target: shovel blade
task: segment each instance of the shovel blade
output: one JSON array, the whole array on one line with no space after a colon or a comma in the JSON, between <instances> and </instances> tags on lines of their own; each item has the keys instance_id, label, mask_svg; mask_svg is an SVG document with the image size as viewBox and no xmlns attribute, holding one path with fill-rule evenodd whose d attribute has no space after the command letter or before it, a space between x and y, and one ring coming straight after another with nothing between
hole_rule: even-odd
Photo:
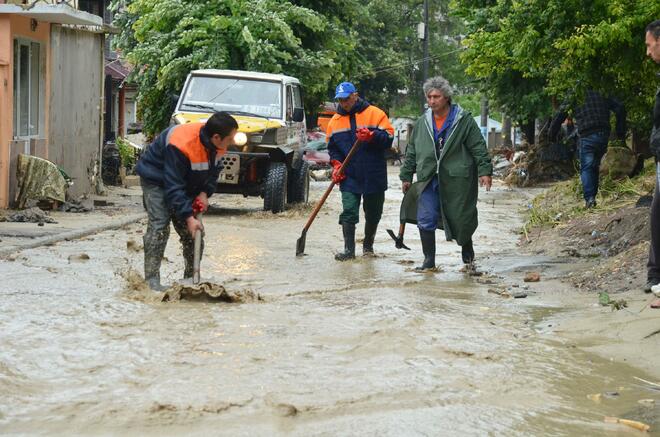
<instances>
[{"instance_id":1,"label":"shovel blade","mask_svg":"<svg viewBox=\"0 0 660 437\"><path fill-rule=\"evenodd\" d=\"M306 238L306 233L307 232L303 231L299 239L297 240L296 245L296 256L300 256L304 255L305 246Z\"/></svg>"}]
</instances>

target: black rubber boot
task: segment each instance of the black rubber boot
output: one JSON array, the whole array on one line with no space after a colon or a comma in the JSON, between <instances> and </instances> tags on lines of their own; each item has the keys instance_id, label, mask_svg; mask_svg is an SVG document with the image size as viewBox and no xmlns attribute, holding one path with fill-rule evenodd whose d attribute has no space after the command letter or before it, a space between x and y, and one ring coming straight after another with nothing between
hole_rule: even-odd
<instances>
[{"instance_id":1,"label":"black rubber boot","mask_svg":"<svg viewBox=\"0 0 660 437\"><path fill-rule=\"evenodd\" d=\"M194 271L194 239L190 238L180 238L184 260L184 279L192 278ZM204 240L203 237L201 241L200 252L200 262L202 257L204 249Z\"/></svg>"},{"instance_id":2,"label":"black rubber boot","mask_svg":"<svg viewBox=\"0 0 660 437\"><path fill-rule=\"evenodd\" d=\"M376 231L379 223L365 222L365 234L363 242L363 255L368 256L373 256L374 254L373 245L375 238Z\"/></svg>"},{"instance_id":3,"label":"black rubber boot","mask_svg":"<svg viewBox=\"0 0 660 437\"><path fill-rule=\"evenodd\" d=\"M471 264L474 262L474 258L475 256L472 241L470 240L469 242L462 246L462 259L464 264Z\"/></svg>"},{"instance_id":4,"label":"black rubber boot","mask_svg":"<svg viewBox=\"0 0 660 437\"><path fill-rule=\"evenodd\" d=\"M155 291L162 291L166 288L160 284L160 267L169 236L169 229L158 232L153 232L148 229L143 238L144 248L144 266L145 280L151 289Z\"/></svg>"},{"instance_id":5,"label":"black rubber boot","mask_svg":"<svg viewBox=\"0 0 660 437\"><path fill-rule=\"evenodd\" d=\"M340 261L344 261L356 258L355 257L355 224L342 224L343 235L344 239L344 252L335 255L335 260Z\"/></svg>"},{"instance_id":6,"label":"black rubber boot","mask_svg":"<svg viewBox=\"0 0 660 437\"><path fill-rule=\"evenodd\" d=\"M435 232L433 231L424 231L420 229L420 236L424 257L424 261L422 265L414 268L415 270L422 271L435 268L435 255L436 251Z\"/></svg>"}]
</instances>

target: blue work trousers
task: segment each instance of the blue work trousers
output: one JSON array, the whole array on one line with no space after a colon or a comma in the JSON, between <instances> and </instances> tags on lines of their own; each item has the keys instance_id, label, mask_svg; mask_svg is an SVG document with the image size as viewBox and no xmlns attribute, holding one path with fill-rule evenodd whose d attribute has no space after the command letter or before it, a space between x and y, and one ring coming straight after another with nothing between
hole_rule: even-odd
<instances>
[{"instance_id":1,"label":"blue work trousers","mask_svg":"<svg viewBox=\"0 0 660 437\"><path fill-rule=\"evenodd\" d=\"M607 132L597 132L580 138L580 176L585 200L594 199L598 193L599 179L599 170L601 160L607 149L608 136Z\"/></svg>"},{"instance_id":2,"label":"blue work trousers","mask_svg":"<svg viewBox=\"0 0 660 437\"><path fill-rule=\"evenodd\" d=\"M420 230L425 231L436 231L440 218L441 208L439 192L439 184L437 175L434 175L432 179L427 185L418 200L417 217L417 225Z\"/></svg>"}]
</instances>

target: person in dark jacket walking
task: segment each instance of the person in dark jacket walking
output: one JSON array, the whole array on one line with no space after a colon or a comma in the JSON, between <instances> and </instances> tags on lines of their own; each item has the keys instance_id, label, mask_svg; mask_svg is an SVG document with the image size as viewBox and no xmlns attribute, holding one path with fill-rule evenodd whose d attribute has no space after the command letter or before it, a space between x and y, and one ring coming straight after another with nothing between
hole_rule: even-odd
<instances>
[{"instance_id":1,"label":"person in dark jacket walking","mask_svg":"<svg viewBox=\"0 0 660 437\"><path fill-rule=\"evenodd\" d=\"M344 242L344 251L335 256L335 260L342 261L355 258L355 229L359 219L359 206L362 198L365 217L365 224L363 246L363 255L373 255L373 245L378 224L382 215L384 200L384 194L387 189L387 170L385 153L392 145L394 130L385 112L358 96L355 86L349 82L343 82L336 87L335 99L338 101L337 112L328 123L327 134L328 150L334 170L332 176L334 181L340 184L343 209L338 221L342 227ZM363 142L357 151L345 168L343 174L339 175L338 170L356 140Z\"/></svg>"},{"instance_id":2,"label":"person in dark jacket walking","mask_svg":"<svg viewBox=\"0 0 660 437\"><path fill-rule=\"evenodd\" d=\"M657 168L656 184L651 207L651 216L650 220L651 228L651 241L647 266L647 283L645 287L645 292L651 292L652 287L660 283L660 240L660 200L658 178L660 178L660 168ZM655 158L656 164L656 168L660 163L660 87L658 87L655 98L655 102L653 112L653 125L650 140L650 149ZM646 54L656 63L660 64L660 20L657 20L647 25L645 39L647 49Z\"/></svg>"},{"instance_id":3,"label":"person in dark jacket walking","mask_svg":"<svg viewBox=\"0 0 660 437\"><path fill-rule=\"evenodd\" d=\"M471 114L452 102L452 89L447 80L440 76L429 78L422 86L429 108L415 123L406 151L406 155L399 177L402 182L402 190L405 195L401 207L401 221L418 225L424 258L423 264L415 269L423 271L435 268L435 255L436 251L435 230L439 228L444 230L447 241L455 240L462 249L462 261L471 267L475 256L471 237L478 226L478 184L490 190L492 183L492 163L483 137ZM414 173L417 177L416 183L412 182Z\"/></svg>"},{"instance_id":4,"label":"person in dark jacket walking","mask_svg":"<svg viewBox=\"0 0 660 437\"><path fill-rule=\"evenodd\" d=\"M221 157L233 142L238 126L236 121L229 113L219 112L212 115L206 123L193 123L172 126L162 132L146 150L137 163L136 172L140 176L143 193L143 203L148 215L148 226L143 238L144 244L144 265L145 279L151 289L157 291L163 291L165 287L160 283L160 266L170 233L170 222L172 222L183 246L183 254L185 263L184 278L190 278L193 274L194 235L197 230L203 231L202 222L195 217L196 212L205 212L208 207L208 198L214 193L221 166Z\"/></svg>"},{"instance_id":5,"label":"person in dark jacket walking","mask_svg":"<svg viewBox=\"0 0 660 437\"><path fill-rule=\"evenodd\" d=\"M591 208L596 206L596 196L598 192L600 162L607 149L607 145L610 134L610 111L616 115L616 134L618 139L624 141L626 132L626 112L624 106L614 98L607 98L592 89L586 91L584 102L574 110L573 117L577 125L579 141L580 175L586 207ZM549 133L550 140L554 142L563 122L568 117L568 108L566 107L556 114L551 123Z\"/></svg>"}]
</instances>

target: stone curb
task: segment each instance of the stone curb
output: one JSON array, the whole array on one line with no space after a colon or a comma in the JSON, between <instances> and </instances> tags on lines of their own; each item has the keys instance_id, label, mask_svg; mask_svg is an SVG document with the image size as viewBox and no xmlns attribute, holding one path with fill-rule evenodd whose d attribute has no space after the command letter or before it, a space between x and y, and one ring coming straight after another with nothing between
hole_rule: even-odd
<instances>
[{"instance_id":1,"label":"stone curb","mask_svg":"<svg viewBox=\"0 0 660 437\"><path fill-rule=\"evenodd\" d=\"M112 229L120 228L138 221L147 217L146 211L141 213L134 214L116 221L112 221L104 224L92 226L77 230L68 231L58 234L40 238L31 241L6 248L0 249L0 257L4 257L13 253L28 249L36 248L40 246L53 244L61 241L78 239L90 235Z\"/></svg>"}]
</instances>

